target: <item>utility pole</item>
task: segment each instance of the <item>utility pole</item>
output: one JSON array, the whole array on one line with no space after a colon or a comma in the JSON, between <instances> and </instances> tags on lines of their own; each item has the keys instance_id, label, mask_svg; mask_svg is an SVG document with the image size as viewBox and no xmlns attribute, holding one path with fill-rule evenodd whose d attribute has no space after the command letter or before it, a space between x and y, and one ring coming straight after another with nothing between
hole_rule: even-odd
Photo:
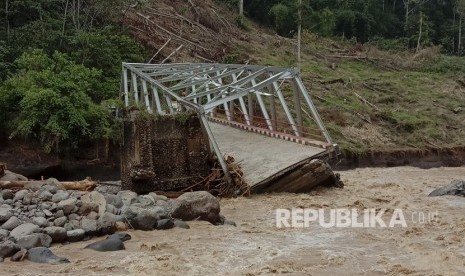
<instances>
[{"instance_id":1,"label":"utility pole","mask_svg":"<svg viewBox=\"0 0 465 276\"><path fill-rule=\"evenodd\" d=\"M298 22L297 47L297 64L298 72L300 75L301 67L301 34L302 16L302 0L299 0L298 5Z\"/></svg>"}]
</instances>

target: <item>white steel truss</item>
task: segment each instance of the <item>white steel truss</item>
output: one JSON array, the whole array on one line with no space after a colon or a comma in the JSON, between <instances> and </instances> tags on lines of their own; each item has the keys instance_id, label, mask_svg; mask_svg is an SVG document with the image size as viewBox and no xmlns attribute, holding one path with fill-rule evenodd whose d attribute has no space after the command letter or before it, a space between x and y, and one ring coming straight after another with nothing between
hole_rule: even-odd
<instances>
[{"instance_id":1,"label":"white steel truss","mask_svg":"<svg viewBox=\"0 0 465 276\"><path fill-rule=\"evenodd\" d=\"M253 131L302 143L326 148L330 151L337 151L337 145L333 144L330 136L313 103L311 97L295 69L249 65L196 63L154 64L122 63L122 79L121 94L126 107L134 105L146 109L148 113L169 114L189 110L195 111L198 115L225 174L229 179L229 173L208 121L215 121Z\"/></svg>"}]
</instances>

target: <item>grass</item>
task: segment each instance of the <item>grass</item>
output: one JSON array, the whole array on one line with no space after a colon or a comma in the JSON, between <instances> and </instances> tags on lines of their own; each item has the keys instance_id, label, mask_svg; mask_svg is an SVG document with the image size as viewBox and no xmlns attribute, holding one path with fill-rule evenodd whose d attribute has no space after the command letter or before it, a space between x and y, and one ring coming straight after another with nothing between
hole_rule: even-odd
<instances>
[{"instance_id":1,"label":"grass","mask_svg":"<svg viewBox=\"0 0 465 276\"><path fill-rule=\"evenodd\" d=\"M465 58L439 56L433 61L418 63L416 68L402 68L395 70L364 60L343 59L330 61L321 58L325 53L326 46L314 39L313 44L305 44L302 66L302 77L311 94L317 95L326 100L313 99L334 141L339 144L342 150L357 154L361 154L386 148L391 150L396 148L403 149L407 148L426 149L433 147L444 147L464 145L465 111L454 113L454 109L461 106L465 109L465 87L460 87L456 81L462 77L459 72L465 72ZM288 51L282 51L282 46L278 49L268 48L260 53L259 64L287 67L293 67ZM373 130L373 137L382 137L382 139L367 140L363 133L358 137L348 137L344 134L351 127L364 128ZM377 110L359 100L355 95L356 92L379 109ZM325 82L339 78L344 81L331 84ZM385 143L386 140L393 142L388 147ZM335 70L330 67L332 62L336 64ZM311 56L312 52L318 52L319 55Z\"/></svg>"}]
</instances>

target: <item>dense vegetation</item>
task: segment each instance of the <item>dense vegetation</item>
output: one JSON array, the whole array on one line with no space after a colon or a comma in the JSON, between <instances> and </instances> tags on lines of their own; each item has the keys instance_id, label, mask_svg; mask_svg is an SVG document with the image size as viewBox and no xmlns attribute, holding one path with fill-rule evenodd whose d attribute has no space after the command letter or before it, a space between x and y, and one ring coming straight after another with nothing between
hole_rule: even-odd
<instances>
[{"instance_id":1,"label":"dense vegetation","mask_svg":"<svg viewBox=\"0 0 465 276\"><path fill-rule=\"evenodd\" d=\"M84 143L93 142L115 136L112 118L109 113L110 107L117 104L121 65L122 61L142 61L144 56L143 47L126 35L118 22L122 10L128 4L123 1L18 0L5 0L0 5L0 91L0 139L20 137L39 142L46 150L69 151Z\"/></svg>"},{"instance_id":2,"label":"dense vegetation","mask_svg":"<svg viewBox=\"0 0 465 276\"><path fill-rule=\"evenodd\" d=\"M463 55L464 51L462 34L465 26L465 0L310 0L302 0L302 24L305 29L324 36L337 36L352 39L359 43L364 43L368 41L374 41L379 42L379 46L389 49L409 48L426 47L432 45L441 45L447 53ZM297 26L297 16L298 0L245 0L244 7L247 16L267 25L274 27L278 34L285 36L293 36ZM237 3L237 0L224 0L230 3Z\"/></svg>"}]
</instances>

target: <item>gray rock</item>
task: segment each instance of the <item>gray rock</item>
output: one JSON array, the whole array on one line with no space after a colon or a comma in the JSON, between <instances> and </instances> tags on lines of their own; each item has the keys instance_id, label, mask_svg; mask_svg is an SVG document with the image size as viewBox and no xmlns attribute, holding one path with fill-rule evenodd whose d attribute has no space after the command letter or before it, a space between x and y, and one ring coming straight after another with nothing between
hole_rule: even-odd
<instances>
[{"instance_id":1,"label":"gray rock","mask_svg":"<svg viewBox=\"0 0 465 276\"><path fill-rule=\"evenodd\" d=\"M17 240L22 237L28 235L29 235L35 232L38 232L39 228L40 227L36 225L31 223L23 223L15 228L10 232L10 236L14 238Z\"/></svg>"},{"instance_id":2,"label":"gray rock","mask_svg":"<svg viewBox=\"0 0 465 276\"><path fill-rule=\"evenodd\" d=\"M17 240L17 244L22 248L29 249L35 247L50 247L52 240L51 236L41 233L32 233L34 234L27 235L22 237Z\"/></svg>"},{"instance_id":3,"label":"gray rock","mask_svg":"<svg viewBox=\"0 0 465 276\"><path fill-rule=\"evenodd\" d=\"M12 190L8 189L4 189L1 194L2 194L2 196L4 200L13 199L15 194Z\"/></svg>"},{"instance_id":4,"label":"gray rock","mask_svg":"<svg viewBox=\"0 0 465 276\"><path fill-rule=\"evenodd\" d=\"M99 208L99 205L96 203L83 203L78 212L78 214L82 216L86 216L92 212L98 212Z\"/></svg>"},{"instance_id":5,"label":"gray rock","mask_svg":"<svg viewBox=\"0 0 465 276\"><path fill-rule=\"evenodd\" d=\"M57 186L53 185L49 185L47 184L43 186L42 189L44 189L48 191L53 194L54 194L59 190Z\"/></svg>"},{"instance_id":6,"label":"gray rock","mask_svg":"<svg viewBox=\"0 0 465 276\"><path fill-rule=\"evenodd\" d=\"M24 205L28 205L31 204L33 197L34 199L34 194L32 193L28 193L23 197L23 201L22 201Z\"/></svg>"},{"instance_id":7,"label":"gray rock","mask_svg":"<svg viewBox=\"0 0 465 276\"><path fill-rule=\"evenodd\" d=\"M61 201L65 200L69 198L69 192L62 190L58 190L52 197L52 201L56 203L60 202Z\"/></svg>"},{"instance_id":8,"label":"gray rock","mask_svg":"<svg viewBox=\"0 0 465 276\"><path fill-rule=\"evenodd\" d=\"M87 203L87 204L92 203L97 204L99 209L98 213L100 217L101 216L105 213L106 205L107 203L105 197L100 193L95 191L91 191L93 192L88 193L81 197L81 200L83 205Z\"/></svg>"},{"instance_id":9,"label":"gray rock","mask_svg":"<svg viewBox=\"0 0 465 276\"><path fill-rule=\"evenodd\" d=\"M13 200L11 199L5 199L4 202L4 204L11 206L13 204Z\"/></svg>"},{"instance_id":10,"label":"gray rock","mask_svg":"<svg viewBox=\"0 0 465 276\"><path fill-rule=\"evenodd\" d=\"M78 217L80 216L74 213L72 213L68 215L68 219L71 220L77 220L81 219Z\"/></svg>"},{"instance_id":11,"label":"gray rock","mask_svg":"<svg viewBox=\"0 0 465 276\"><path fill-rule=\"evenodd\" d=\"M14 173L8 170L5 170L4 172L5 174L1 177L0 178L1 181L27 181L28 179L26 177L19 174Z\"/></svg>"},{"instance_id":12,"label":"gray rock","mask_svg":"<svg viewBox=\"0 0 465 276\"><path fill-rule=\"evenodd\" d=\"M186 229L190 229L190 226L185 222L181 220L176 220L178 219L174 220L174 226L180 228Z\"/></svg>"},{"instance_id":13,"label":"gray rock","mask_svg":"<svg viewBox=\"0 0 465 276\"><path fill-rule=\"evenodd\" d=\"M74 209L77 203L77 199L75 198L71 198L64 200L60 201L57 205L63 207L63 211L65 215L67 215L71 213Z\"/></svg>"},{"instance_id":14,"label":"gray rock","mask_svg":"<svg viewBox=\"0 0 465 276\"><path fill-rule=\"evenodd\" d=\"M453 180L450 184L444 187L440 188L437 189L431 192L428 196L432 197L433 196L454 195L461 196L465 196L465 180Z\"/></svg>"},{"instance_id":15,"label":"gray rock","mask_svg":"<svg viewBox=\"0 0 465 276\"><path fill-rule=\"evenodd\" d=\"M30 183L29 183L24 186L25 189L30 190L34 192L35 192L41 189L45 184L44 182L39 181L35 181Z\"/></svg>"},{"instance_id":16,"label":"gray rock","mask_svg":"<svg viewBox=\"0 0 465 276\"><path fill-rule=\"evenodd\" d=\"M111 194L106 194L105 197L107 204L110 204L117 208L121 208L124 204L122 199L119 196Z\"/></svg>"},{"instance_id":17,"label":"gray rock","mask_svg":"<svg viewBox=\"0 0 465 276\"><path fill-rule=\"evenodd\" d=\"M151 192L150 194L149 192L149 196L151 196L155 202L160 200L164 201L168 201L168 198L167 197L162 195L158 195L155 193Z\"/></svg>"},{"instance_id":18,"label":"gray rock","mask_svg":"<svg viewBox=\"0 0 465 276\"><path fill-rule=\"evenodd\" d=\"M75 229L79 229L81 226L80 221L76 220L70 220L69 222L64 225L66 226L64 226L67 231L73 230Z\"/></svg>"},{"instance_id":19,"label":"gray rock","mask_svg":"<svg viewBox=\"0 0 465 276\"><path fill-rule=\"evenodd\" d=\"M87 218L83 218L80 222L80 228L84 230L86 234L87 235L91 236L95 236L99 234L100 232L100 228L99 230L98 224L96 220L89 219Z\"/></svg>"},{"instance_id":20,"label":"gray rock","mask_svg":"<svg viewBox=\"0 0 465 276\"><path fill-rule=\"evenodd\" d=\"M57 218L64 217L65 215L63 210L61 209L59 209L59 210L55 212L54 217Z\"/></svg>"},{"instance_id":21,"label":"gray rock","mask_svg":"<svg viewBox=\"0 0 465 276\"><path fill-rule=\"evenodd\" d=\"M21 190L17 192L16 193L13 199L15 201L23 200L24 196L28 193L28 190Z\"/></svg>"},{"instance_id":22,"label":"gray rock","mask_svg":"<svg viewBox=\"0 0 465 276\"><path fill-rule=\"evenodd\" d=\"M5 208L0 208L0 223L6 222L8 220L13 216L13 212L9 209Z\"/></svg>"},{"instance_id":23,"label":"gray rock","mask_svg":"<svg viewBox=\"0 0 465 276\"><path fill-rule=\"evenodd\" d=\"M117 196L119 196L123 202L124 205L130 205L135 202L136 202L137 194L137 193L127 190L122 191L118 192Z\"/></svg>"},{"instance_id":24,"label":"gray rock","mask_svg":"<svg viewBox=\"0 0 465 276\"><path fill-rule=\"evenodd\" d=\"M57 179L53 178L50 178L45 181L46 186L47 185L54 186L58 188L60 190L65 190L65 188L63 186Z\"/></svg>"},{"instance_id":25,"label":"gray rock","mask_svg":"<svg viewBox=\"0 0 465 276\"><path fill-rule=\"evenodd\" d=\"M56 256L51 250L45 247L38 247L30 249L29 248L27 255L28 260L32 262L40 263L57 264L68 263L70 262L67 258L61 257Z\"/></svg>"},{"instance_id":26,"label":"gray rock","mask_svg":"<svg viewBox=\"0 0 465 276\"><path fill-rule=\"evenodd\" d=\"M53 215L54 214L50 211L46 209L44 209L43 212L44 213L46 217L52 217Z\"/></svg>"},{"instance_id":27,"label":"gray rock","mask_svg":"<svg viewBox=\"0 0 465 276\"><path fill-rule=\"evenodd\" d=\"M197 219L209 221L213 224L219 219L220 205L218 199L209 193L205 191L198 191L196 192L191 192L185 193L176 199L171 202L170 207L172 217L184 220L192 220Z\"/></svg>"},{"instance_id":28,"label":"gray rock","mask_svg":"<svg viewBox=\"0 0 465 276\"><path fill-rule=\"evenodd\" d=\"M63 242L67 240L67 232L65 228L61 227L53 226L49 226L51 227L46 227L44 230L46 234L50 236L52 238L52 242Z\"/></svg>"},{"instance_id":29,"label":"gray rock","mask_svg":"<svg viewBox=\"0 0 465 276\"><path fill-rule=\"evenodd\" d=\"M77 242L83 240L85 236L85 231L82 229L76 229L68 231L67 230L67 235L69 243L70 242Z\"/></svg>"},{"instance_id":30,"label":"gray rock","mask_svg":"<svg viewBox=\"0 0 465 276\"><path fill-rule=\"evenodd\" d=\"M22 249L17 252L12 256L11 256L10 260L13 262L17 262L22 261L27 255L27 251L28 253L27 249L23 249L25 248Z\"/></svg>"},{"instance_id":31,"label":"gray rock","mask_svg":"<svg viewBox=\"0 0 465 276\"><path fill-rule=\"evenodd\" d=\"M45 218L45 214L43 212L39 211L38 211L36 212L35 212L34 216L37 217L41 217Z\"/></svg>"},{"instance_id":32,"label":"gray rock","mask_svg":"<svg viewBox=\"0 0 465 276\"><path fill-rule=\"evenodd\" d=\"M44 228L42 227L47 227L48 225L48 220L44 217L33 217L32 219L32 223L38 225L38 226Z\"/></svg>"},{"instance_id":33,"label":"gray rock","mask_svg":"<svg viewBox=\"0 0 465 276\"><path fill-rule=\"evenodd\" d=\"M53 195L52 193L47 190L45 190L40 193L38 198L41 200L46 201L50 201ZM32 203L35 200L31 200Z\"/></svg>"},{"instance_id":34,"label":"gray rock","mask_svg":"<svg viewBox=\"0 0 465 276\"><path fill-rule=\"evenodd\" d=\"M98 219L99 216L98 213L94 212L92 212L86 216L88 219L94 220Z\"/></svg>"},{"instance_id":35,"label":"gray rock","mask_svg":"<svg viewBox=\"0 0 465 276\"><path fill-rule=\"evenodd\" d=\"M16 243L15 243L9 240L7 240L0 243L0 258L6 258L12 256L21 249L20 248Z\"/></svg>"},{"instance_id":36,"label":"gray rock","mask_svg":"<svg viewBox=\"0 0 465 276\"><path fill-rule=\"evenodd\" d=\"M158 217L158 215L154 212L152 212L148 210L142 209L141 211L137 212L137 213L136 217L131 220L130 222L132 226L136 229L148 231L146 230L153 230L157 223Z\"/></svg>"},{"instance_id":37,"label":"gray rock","mask_svg":"<svg viewBox=\"0 0 465 276\"><path fill-rule=\"evenodd\" d=\"M0 241L2 241L6 239L6 237L7 239L9 235L9 231L5 229L0 229Z\"/></svg>"},{"instance_id":38,"label":"gray rock","mask_svg":"<svg viewBox=\"0 0 465 276\"><path fill-rule=\"evenodd\" d=\"M172 219L162 219L157 221L156 228L157 230L161 230L170 229L174 227L174 223Z\"/></svg>"},{"instance_id":39,"label":"gray rock","mask_svg":"<svg viewBox=\"0 0 465 276\"><path fill-rule=\"evenodd\" d=\"M150 196L146 195L142 195L137 197L137 200L143 207L146 206L154 205L155 203L154 199Z\"/></svg>"},{"instance_id":40,"label":"gray rock","mask_svg":"<svg viewBox=\"0 0 465 276\"><path fill-rule=\"evenodd\" d=\"M107 212L105 212L98 220L98 224L101 230L101 234L113 234L116 230L116 217L114 214Z\"/></svg>"},{"instance_id":41,"label":"gray rock","mask_svg":"<svg viewBox=\"0 0 465 276\"><path fill-rule=\"evenodd\" d=\"M54 221L54 225L59 227L63 227L68 220L67 217L63 216L63 217L56 218Z\"/></svg>"},{"instance_id":42,"label":"gray rock","mask_svg":"<svg viewBox=\"0 0 465 276\"><path fill-rule=\"evenodd\" d=\"M106 212L114 214L118 214L118 209L114 206L110 204L107 204L106 207Z\"/></svg>"}]
</instances>

